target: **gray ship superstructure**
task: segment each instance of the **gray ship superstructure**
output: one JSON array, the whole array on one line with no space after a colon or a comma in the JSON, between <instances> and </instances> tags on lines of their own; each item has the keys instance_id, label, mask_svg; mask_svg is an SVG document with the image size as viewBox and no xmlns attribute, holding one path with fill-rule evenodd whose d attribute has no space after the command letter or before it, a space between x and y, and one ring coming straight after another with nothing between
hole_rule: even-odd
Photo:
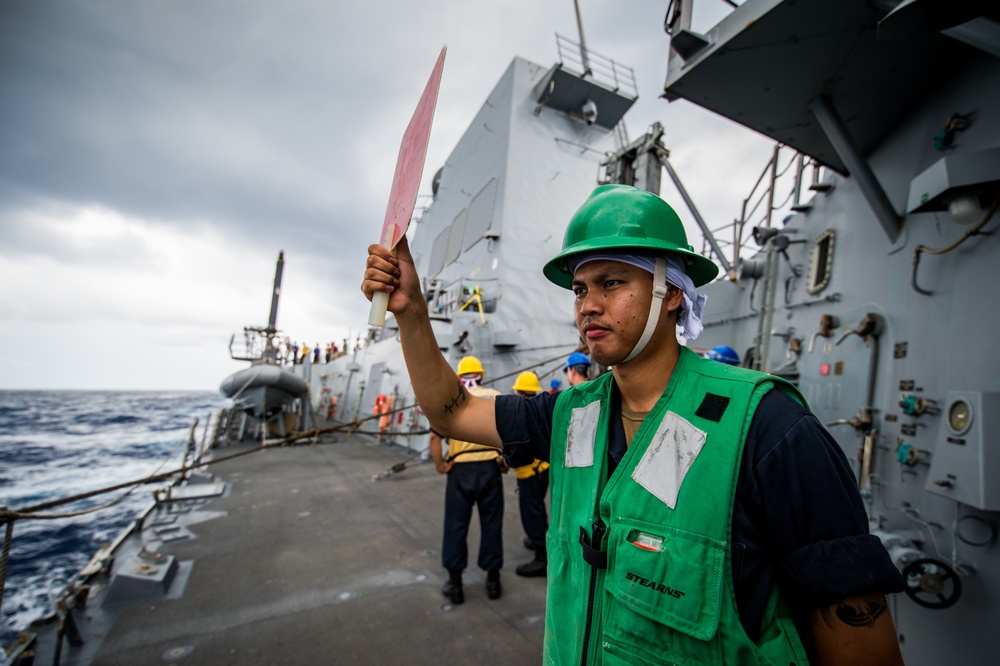
<instances>
[{"instance_id":1,"label":"gray ship superstructure","mask_svg":"<svg viewBox=\"0 0 1000 666\"><path fill-rule=\"evenodd\" d=\"M691 29L691 1L674 3L678 12L667 19L673 42L664 90L668 98L684 98L779 142L773 160L734 226L714 230L729 276L710 284L700 348L729 345L750 365L795 381L854 465L872 524L906 579L906 593L892 596L891 607L906 664L994 663L995 650L987 632L1000 625L1000 567L996 539L1000 505L1000 369L995 338L1000 321L993 278L1000 253L997 207L1000 194L1000 28L994 3L749 0L708 31Z\"/></svg>"}]
</instances>

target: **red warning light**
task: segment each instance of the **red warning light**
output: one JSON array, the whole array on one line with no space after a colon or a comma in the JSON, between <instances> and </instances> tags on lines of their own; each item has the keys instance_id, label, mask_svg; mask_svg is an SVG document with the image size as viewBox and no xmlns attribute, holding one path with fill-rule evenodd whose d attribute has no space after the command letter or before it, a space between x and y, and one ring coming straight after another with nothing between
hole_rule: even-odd
<instances>
[{"instance_id":1,"label":"red warning light","mask_svg":"<svg viewBox=\"0 0 1000 666\"><path fill-rule=\"evenodd\" d=\"M820 366L820 372L821 376L828 376L831 371L831 363L822 363Z\"/></svg>"}]
</instances>

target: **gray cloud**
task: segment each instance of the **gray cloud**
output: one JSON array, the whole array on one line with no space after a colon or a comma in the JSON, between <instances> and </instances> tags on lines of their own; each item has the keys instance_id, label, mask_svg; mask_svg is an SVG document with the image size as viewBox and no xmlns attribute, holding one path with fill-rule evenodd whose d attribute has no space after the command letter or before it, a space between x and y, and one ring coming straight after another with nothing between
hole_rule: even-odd
<instances>
[{"instance_id":1,"label":"gray cloud","mask_svg":"<svg viewBox=\"0 0 1000 666\"><path fill-rule=\"evenodd\" d=\"M324 22L294 16L294 4L282 3L290 29L301 32L295 37L268 28L260 5L224 3L5 3L0 70L3 86L0 169L4 208L24 206L40 197L83 205L98 204L170 225L209 217L241 234L268 236L274 227L294 223L314 244L323 242L322 227L334 216L352 230L366 210L349 202L356 193L340 172L363 152L346 137L361 124L364 93L380 96L386 93L343 62L329 62L351 43L321 52L318 32ZM345 75L331 83L330 69Z\"/></svg>"},{"instance_id":2,"label":"gray cloud","mask_svg":"<svg viewBox=\"0 0 1000 666\"><path fill-rule=\"evenodd\" d=\"M279 322L293 337L322 342L363 328L368 306L358 290L366 245L377 240L401 136L442 44L450 46L424 176L424 190L515 55L547 66L555 62L554 33L577 37L572 3L402 1L351 3L316 0L207 0L139 3L128 0L4 0L0 12L0 279L25 282L24 288L0 294L0 347L19 348L73 334L86 336L88 353L109 355L90 360L107 387L134 386L125 350L100 343L128 330L128 353L163 359L164 387L213 386L221 377L229 332L266 319L271 271L278 250L286 250L286 285ZM676 163L700 166L699 177L686 183L696 199L721 208L701 211L710 219L729 219L737 208L718 193L742 187L702 164L705 114L657 99L665 73L668 39L661 29L666 2L649 0L615 3L581 0L588 47L635 68L641 98L627 118L634 137L655 120L664 120ZM45 358L27 362L0 361L0 382L12 385L85 385ZM101 235L79 211L103 211L121 223ZM710 145L734 146L714 123ZM186 348L201 340L198 353Z\"/></svg>"}]
</instances>

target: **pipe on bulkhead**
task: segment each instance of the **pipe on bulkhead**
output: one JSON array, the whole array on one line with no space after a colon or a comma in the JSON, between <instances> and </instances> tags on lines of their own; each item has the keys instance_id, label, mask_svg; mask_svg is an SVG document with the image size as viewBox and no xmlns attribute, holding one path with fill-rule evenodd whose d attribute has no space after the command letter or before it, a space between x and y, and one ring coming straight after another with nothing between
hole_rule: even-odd
<instances>
[{"instance_id":1,"label":"pipe on bulkhead","mask_svg":"<svg viewBox=\"0 0 1000 666\"><path fill-rule=\"evenodd\" d=\"M930 296L934 292L923 289L917 284L917 274L921 253L936 255L941 255L949 252L956 248L969 238L974 235L978 234L980 229L991 220L1000 205L1000 194L994 200L990 208L979 222L973 227L968 230L963 236L953 243L943 248L937 249L930 248L922 244L917 246L914 250L912 265L911 285L914 290L921 294Z\"/></svg>"}]
</instances>

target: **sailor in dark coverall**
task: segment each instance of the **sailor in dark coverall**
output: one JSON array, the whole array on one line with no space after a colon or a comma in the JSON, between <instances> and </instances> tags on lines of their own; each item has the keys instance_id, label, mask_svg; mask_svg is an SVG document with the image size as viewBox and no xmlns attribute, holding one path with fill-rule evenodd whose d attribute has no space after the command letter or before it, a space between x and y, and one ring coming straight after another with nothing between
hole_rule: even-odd
<instances>
[{"instance_id":1,"label":"sailor in dark coverall","mask_svg":"<svg viewBox=\"0 0 1000 666\"><path fill-rule=\"evenodd\" d=\"M508 469L497 449L470 442L449 439L449 450L447 458L442 457L442 439L438 433L432 431L430 438L430 452L438 472L448 475L445 500L444 530L442 548L442 564L448 570L449 578L442 589L442 594L455 605L464 603L462 576L468 562L467 537L474 505L478 508L481 531L478 565L487 572L486 588L488 599L499 599L501 595L500 572L503 562L502 523L504 508L502 473ZM457 372L464 387L474 396L492 398L500 394L496 390L484 388L479 385L485 372L480 361L471 355L460 359Z\"/></svg>"}]
</instances>

